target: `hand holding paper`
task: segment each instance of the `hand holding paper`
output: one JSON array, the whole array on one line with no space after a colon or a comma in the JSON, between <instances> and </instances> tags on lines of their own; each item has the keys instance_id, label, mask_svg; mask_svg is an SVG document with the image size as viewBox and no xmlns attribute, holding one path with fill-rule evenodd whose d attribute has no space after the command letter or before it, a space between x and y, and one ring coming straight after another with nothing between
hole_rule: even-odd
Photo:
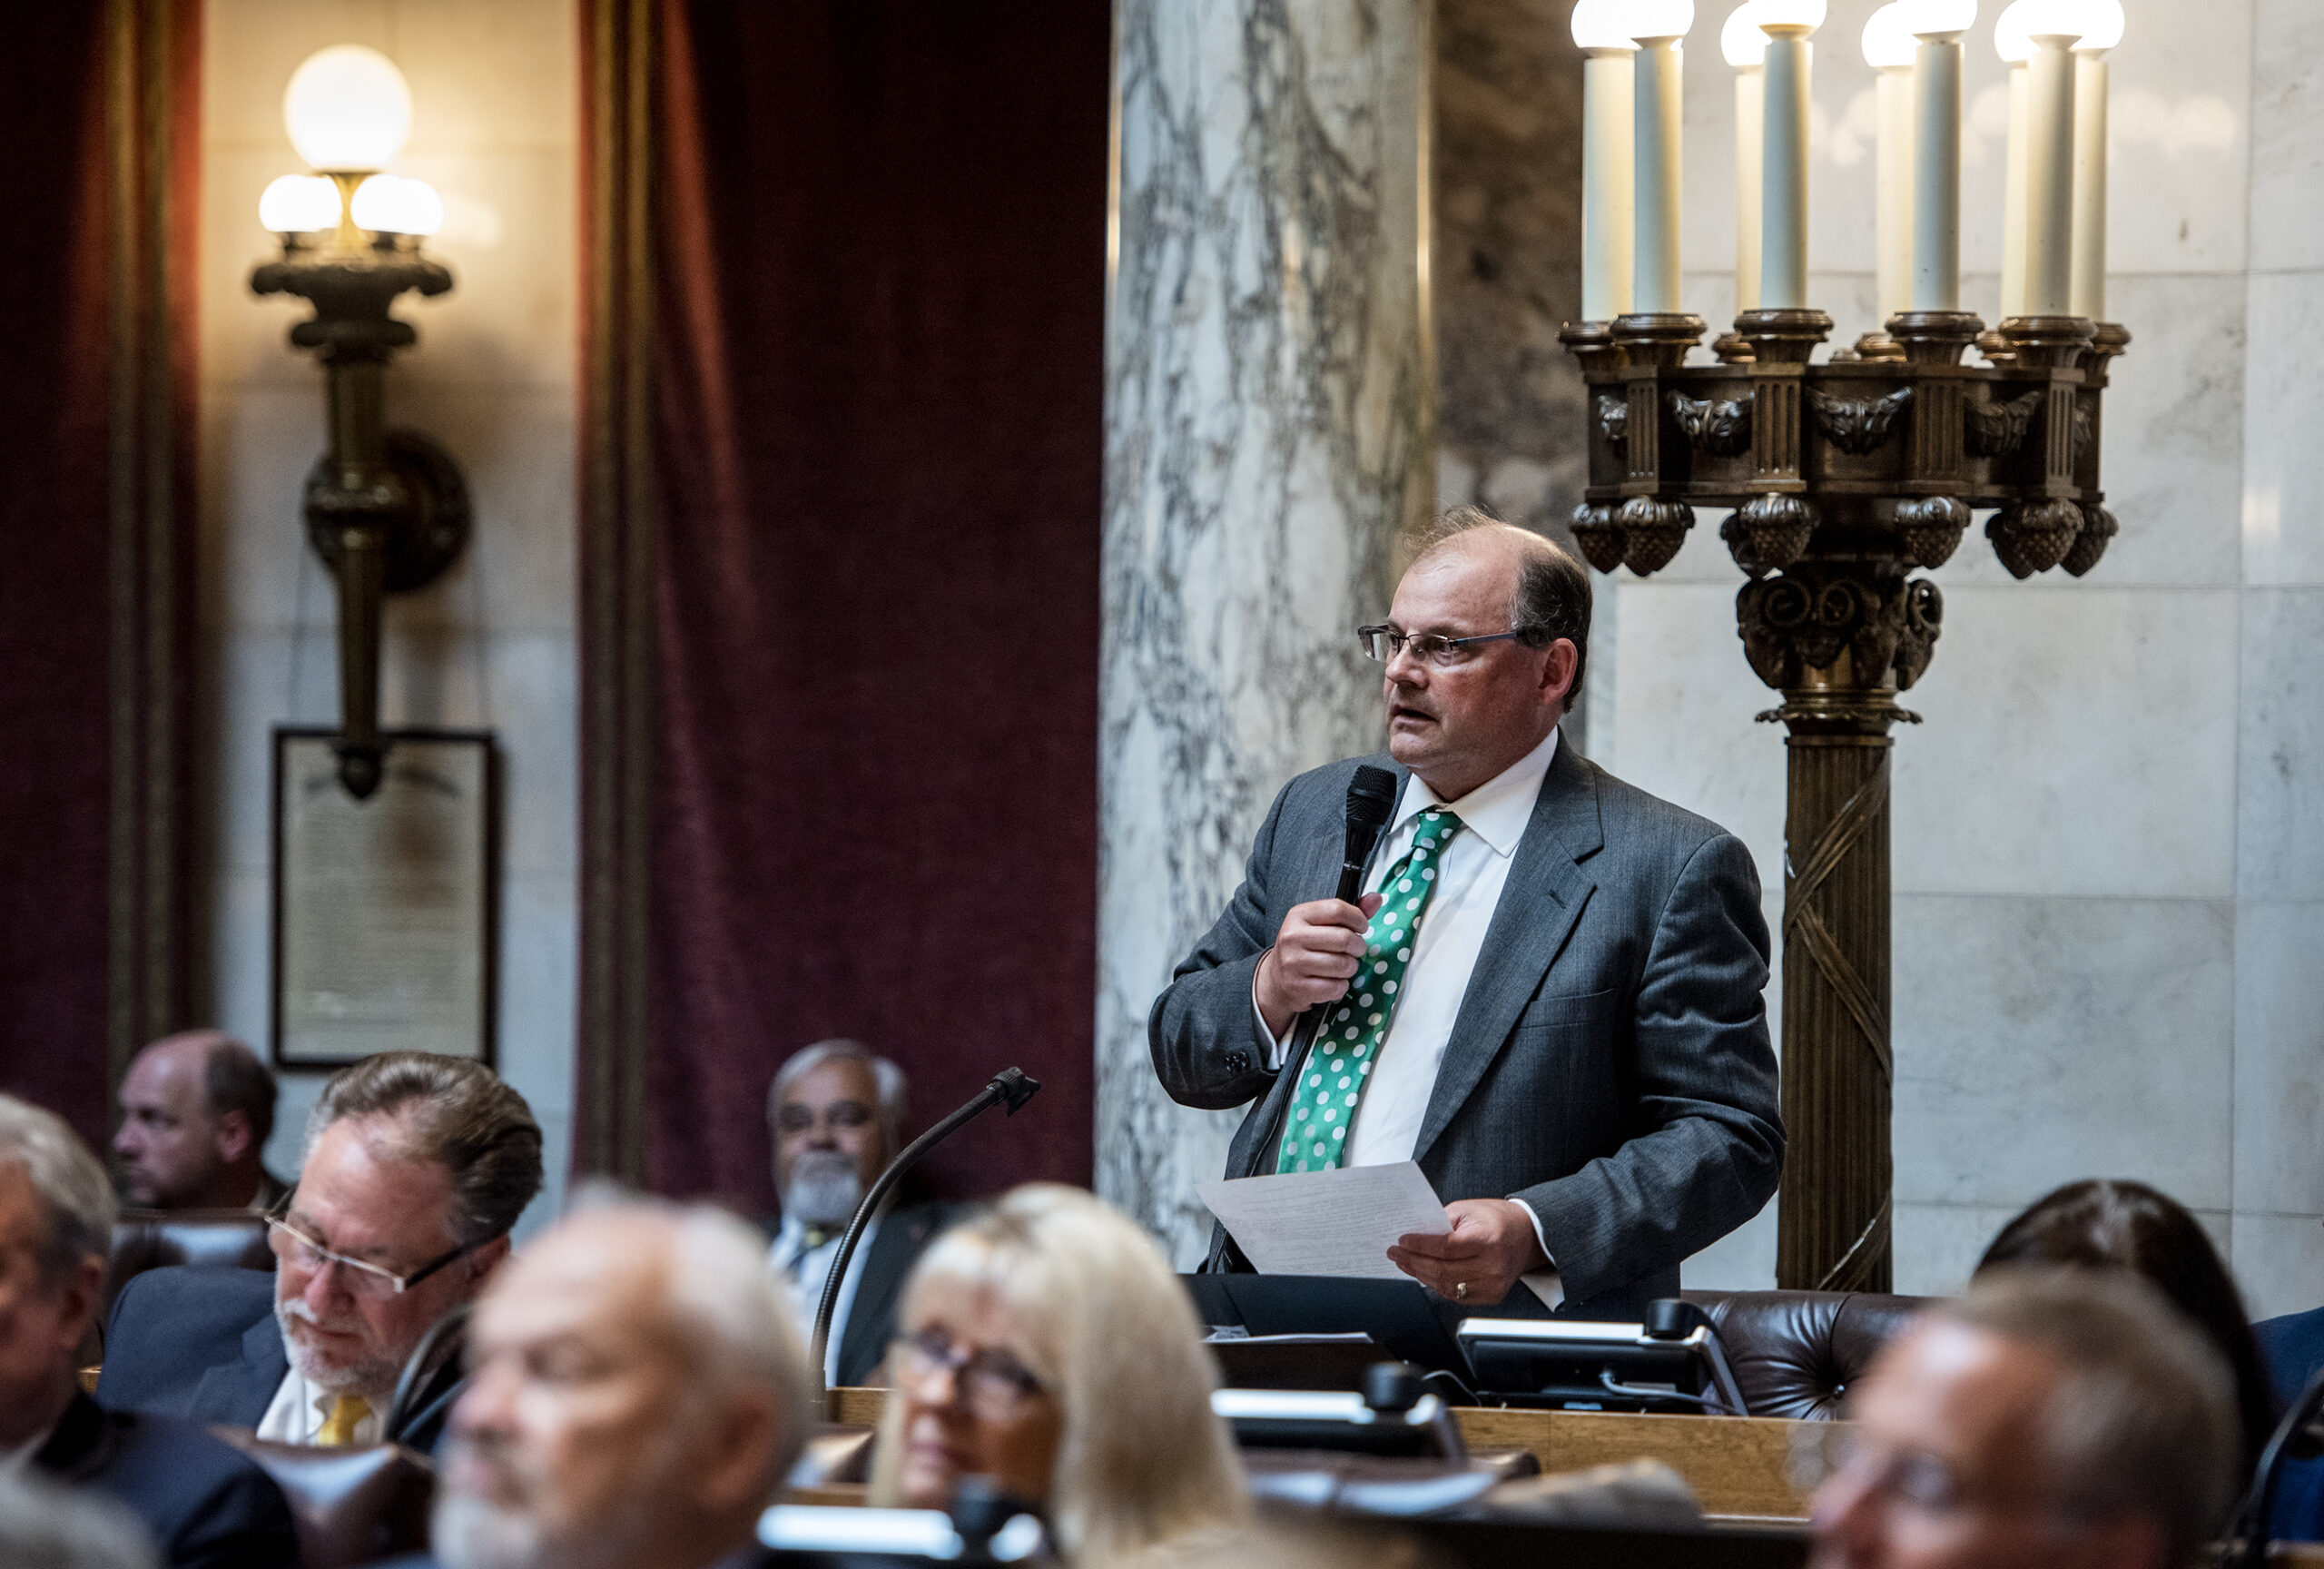
<instances>
[{"instance_id":1,"label":"hand holding paper","mask_svg":"<svg viewBox=\"0 0 2324 1569\"><path fill-rule=\"evenodd\" d=\"M1196 1194L1226 1227L1254 1267L1263 1273L1399 1278L1403 1276L1386 1253L1405 1234L1445 1236L1451 1229L1443 1206L1415 1162L1355 1167L1313 1173L1266 1176L1197 1184Z\"/></svg>"}]
</instances>

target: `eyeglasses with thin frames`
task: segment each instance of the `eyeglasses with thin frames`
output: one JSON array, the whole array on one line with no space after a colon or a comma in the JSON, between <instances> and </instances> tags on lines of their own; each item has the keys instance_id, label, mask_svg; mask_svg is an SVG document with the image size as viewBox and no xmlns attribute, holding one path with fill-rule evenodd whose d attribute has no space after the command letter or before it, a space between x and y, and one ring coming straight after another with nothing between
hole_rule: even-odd
<instances>
[{"instance_id":1,"label":"eyeglasses with thin frames","mask_svg":"<svg viewBox=\"0 0 2324 1569\"><path fill-rule=\"evenodd\" d=\"M933 1326L893 1342L893 1372L899 1385L923 1388L940 1376L950 1375L959 1396L977 1417L995 1422L1011 1419L1028 1400L1046 1392L1042 1383L1009 1353L992 1347L978 1348L954 1340L946 1331Z\"/></svg>"},{"instance_id":2,"label":"eyeglasses with thin frames","mask_svg":"<svg viewBox=\"0 0 2324 1569\"><path fill-rule=\"evenodd\" d=\"M476 1250L480 1243L465 1244L408 1274L398 1274L384 1267L332 1251L276 1214L266 1216L270 1244L281 1262L311 1273L331 1265L342 1269L341 1283L351 1295L377 1301L399 1296Z\"/></svg>"},{"instance_id":3,"label":"eyeglasses with thin frames","mask_svg":"<svg viewBox=\"0 0 2324 1569\"><path fill-rule=\"evenodd\" d=\"M1355 632L1367 657L1384 664L1392 661L1408 647L1416 658L1436 668L1453 668L1474 656L1469 650L1480 645L1522 638L1528 635L1520 631L1452 637L1433 633L1407 634L1385 625L1361 627Z\"/></svg>"}]
</instances>

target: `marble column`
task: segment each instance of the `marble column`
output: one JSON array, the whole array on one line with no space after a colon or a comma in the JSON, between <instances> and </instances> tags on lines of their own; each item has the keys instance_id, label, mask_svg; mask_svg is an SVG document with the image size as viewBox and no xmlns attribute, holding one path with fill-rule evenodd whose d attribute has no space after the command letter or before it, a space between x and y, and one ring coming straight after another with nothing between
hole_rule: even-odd
<instances>
[{"instance_id":1,"label":"marble column","mask_svg":"<svg viewBox=\"0 0 2324 1569\"><path fill-rule=\"evenodd\" d=\"M1111 223L1104 533L1097 1183L1101 1193L1146 1224L1188 1266L1209 1229L1193 1185L1219 1174L1237 1112L1196 1113L1170 1102L1151 1072L1144 1021L1172 966L1213 920L1237 883L1251 836L1278 787L1299 770L1380 744L1375 679L1349 634L1386 607L1398 529L1427 514L1433 497L1433 384L1426 263L1431 0L1117 0L1116 155Z\"/></svg>"}]
</instances>

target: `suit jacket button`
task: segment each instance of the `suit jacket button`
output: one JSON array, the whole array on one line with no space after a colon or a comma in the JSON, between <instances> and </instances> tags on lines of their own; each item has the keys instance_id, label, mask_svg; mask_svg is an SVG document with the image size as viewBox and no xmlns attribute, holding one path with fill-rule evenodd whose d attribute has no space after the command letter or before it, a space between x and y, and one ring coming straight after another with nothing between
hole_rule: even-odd
<instances>
[{"instance_id":1,"label":"suit jacket button","mask_svg":"<svg viewBox=\"0 0 2324 1569\"><path fill-rule=\"evenodd\" d=\"M1240 1072L1247 1070L1252 1060L1246 1053L1237 1051L1229 1052L1227 1056L1227 1066L1234 1071Z\"/></svg>"}]
</instances>

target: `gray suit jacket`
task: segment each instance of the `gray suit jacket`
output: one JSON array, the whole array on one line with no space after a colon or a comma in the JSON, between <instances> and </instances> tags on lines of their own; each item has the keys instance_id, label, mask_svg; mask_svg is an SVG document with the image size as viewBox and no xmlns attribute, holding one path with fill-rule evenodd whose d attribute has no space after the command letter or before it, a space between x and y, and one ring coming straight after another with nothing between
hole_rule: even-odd
<instances>
[{"instance_id":1,"label":"gray suit jacket","mask_svg":"<svg viewBox=\"0 0 2324 1569\"><path fill-rule=\"evenodd\" d=\"M1742 843L1715 824L1618 781L1560 742L1459 1011L1418 1136L1414 1157L1443 1199L1512 1198L1537 1213L1566 1291L1568 1316L1629 1316L1679 1289L1679 1262L1754 1216L1777 1189L1784 1144L1764 999L1769 946L1755 867ZM1333 894L1341 854L1346 786L1360 762L1406 773L1384 756L1341 761L1297 777L1282 791L1259 831L1241 887L1154 1004L1148 1042L1159 1079L1180 1103L1214 1110L1256 1101L1231 1146L1229 1175L1245 1175L1278 1135L1290 1078L1267 1070L1269 1049L1250 1004L1253 972L1292 905Z\"/></svg>"}]
</instances>

